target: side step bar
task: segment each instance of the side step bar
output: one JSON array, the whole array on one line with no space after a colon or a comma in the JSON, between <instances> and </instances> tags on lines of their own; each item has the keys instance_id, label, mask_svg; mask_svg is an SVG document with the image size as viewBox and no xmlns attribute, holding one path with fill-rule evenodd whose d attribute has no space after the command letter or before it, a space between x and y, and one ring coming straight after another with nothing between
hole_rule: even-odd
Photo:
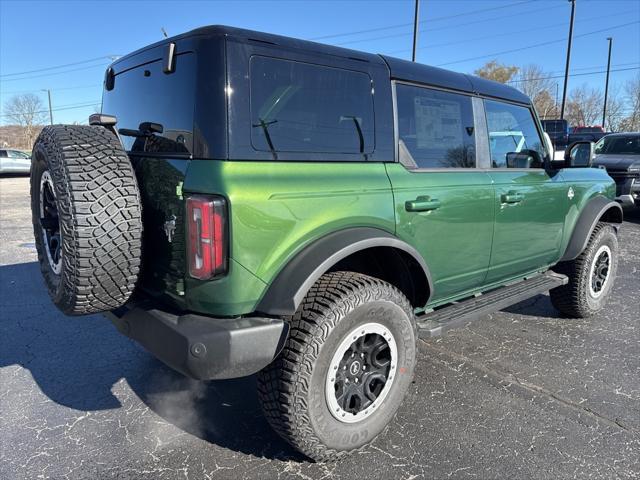
<instances>
[{"instance_id":1,"label":"side step bar","mask_svg":"<svg viewBox=\"0 0 640 480\"><path fill-rule=\"evenodd\" d=\"M487 314L492 313L559 286L567 284L568 280L567 276L548 271L543 274L528 278L522 281L493 290L420 316L417 323L420 338L427 338L439 336L450 329L462 326Z\"/></svg>"}]
</instances>

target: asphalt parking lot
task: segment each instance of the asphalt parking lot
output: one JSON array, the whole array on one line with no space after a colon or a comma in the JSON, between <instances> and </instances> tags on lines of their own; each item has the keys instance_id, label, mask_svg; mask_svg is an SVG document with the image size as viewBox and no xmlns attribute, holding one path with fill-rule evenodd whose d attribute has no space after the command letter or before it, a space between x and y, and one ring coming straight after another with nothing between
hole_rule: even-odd
<instances>
[{"instance_id":1,"label":"asphalt parking lot","mask_svg":"<svg viewBox=\"0 0 640 480\"><path fill-rule=\"evenodd\" d=\"M39 273L30 222L28 177L0 177L0 479L68 478L231 478L236 479L287 478L319 479L329 478L639 478L640 472L640 214L629 215L620 233L621 259L614 295L604 313L590 320L559 319L546 296L541 295L454 332L439 340L420 343L420 359L414 384L393 426L368 449L336 464L314 464L292 450L270 430L259 409L253 378L209 383L192 382L174 373L126 338L100 315L72 319L59 313L50 302Z\"/></svg>"}]
</instances>

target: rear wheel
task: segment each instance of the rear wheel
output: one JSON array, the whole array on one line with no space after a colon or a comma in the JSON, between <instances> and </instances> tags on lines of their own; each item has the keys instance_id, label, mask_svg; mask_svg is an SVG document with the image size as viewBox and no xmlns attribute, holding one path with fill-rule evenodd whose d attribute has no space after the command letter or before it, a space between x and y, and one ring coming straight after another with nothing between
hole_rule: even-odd
<instances>
[{"instance_id":1,"label":"rear wheel","mask_svg":"<svg viewBox=\"0 0 640 480\"><path fill-rule=\"evenodd\" d=\"M45 127L35 143L32 156L31 192L32 221L40 266L52 301L65 313L75 315L111 310L124 304L133 291L140 266L142 222L140 202L136 178L128 158L115 135L102 127L94 126L57 125Z\"/></svg>"},{"instance_id":2,"label":"rear wheel","mask_svg":"<svg viewBox=\"0 0 640 480\"><path fill-rule=\"evenodd\" d=\"M259 393L266 417L275 430L301 452L318 461L333 460L368 443L381 433L394 416L404 397L413 375L416 357L416 334L412 308L404 295L391 285L378 279L350 272L335 272L323 276L311 289L290 321L290 334L283 351L274 363L261 372L258 379Z\"/></svg>"},{"instance_id":3,"label":"rear wheel","mask_svg":"<svg viewBox=\"0 0 640 480\"><path fill-rule=\"evenodd\" d=\"M561 312L569 317L584 318L593 316L604 307L613 287L617 270L618 258L618 242L616 232L612 226L604 223L599 223L592 233L586 248L582 254L572 261L560 263L553 269L557 272L567 275L569 281L566 285L550 290L550 297L553 305Z\"/></svg>"}]
</instances>

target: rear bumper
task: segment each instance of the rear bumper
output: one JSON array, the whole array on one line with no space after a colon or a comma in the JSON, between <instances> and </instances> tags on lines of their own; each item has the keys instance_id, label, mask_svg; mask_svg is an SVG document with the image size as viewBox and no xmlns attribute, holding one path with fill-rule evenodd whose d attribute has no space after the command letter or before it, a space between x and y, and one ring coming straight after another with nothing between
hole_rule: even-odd
<instances>
[{"instance_id":1,"label":"rear bumper","mask_svg":"<svg viewBox=\"0 0 640 480\"><path fill-rule=\"evenodd\" d=\"M194 314L176 314L161 310L150 304L141 303L133 306L125 306L105 314L114 324L121 333L135 340L156 357L170 367L189 377L200 380L237 378L253 374L270 364L283 347L288 333L288 326L283 320L259 317L227 318L215 318Z\"/></svg>"}]
</instances>

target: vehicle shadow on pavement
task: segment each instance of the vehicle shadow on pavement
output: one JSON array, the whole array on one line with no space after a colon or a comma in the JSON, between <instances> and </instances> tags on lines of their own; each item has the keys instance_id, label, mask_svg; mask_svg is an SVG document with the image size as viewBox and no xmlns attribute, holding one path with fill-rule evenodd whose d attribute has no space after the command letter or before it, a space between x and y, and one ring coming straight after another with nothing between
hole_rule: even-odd
<instances>
[{"instance_id":1,"label":"vehicle shadow on pavement","mask_svg":"<svg viewBox=\"0 0 640 480\"><path fill-rule=\"evenodd\" d=\"M637 208L633 210L625 210L623 213L625 222L629 222L637 224L640 224L640 208Z\"/></svg>"},{"instance_id":2,"label":"vehicle shadow on pavement","mask_svg":"<svg viewBox=\"0 0 640 480\"><path fill-rule=\"evenodd\" d=\"M562 319L562 315L552 304L548 294L538 294L538 295L522 301L509 307L502 309L502 311L515 314L524 315L542 318Z\"/></svg>"},{"instance_id":3,"label":"vehicle shadow on pavement","mask_svg":"<svg viewBox=\"0 0 640 480\"><path fill-rule=\"evenodd\" d=\"M165 421L181 430L224 448L259 457L303 462L306 458L295 451L271 430L259 407L254 377L227 381L199 382L189 379L170 369L125 337L102 315L67 317L57 310L49 299L36 262L0 266L0 369L18 365L28 370L42 393L52 401L62 406L81 411L96 411L131 407L122 403L139 401L128 394L129 386L140 400ZM10 389L15 381L15 391L33 391L18 384L30 381L27 376L1 370L2 388Z\"/></svg>"}]
</instances>

